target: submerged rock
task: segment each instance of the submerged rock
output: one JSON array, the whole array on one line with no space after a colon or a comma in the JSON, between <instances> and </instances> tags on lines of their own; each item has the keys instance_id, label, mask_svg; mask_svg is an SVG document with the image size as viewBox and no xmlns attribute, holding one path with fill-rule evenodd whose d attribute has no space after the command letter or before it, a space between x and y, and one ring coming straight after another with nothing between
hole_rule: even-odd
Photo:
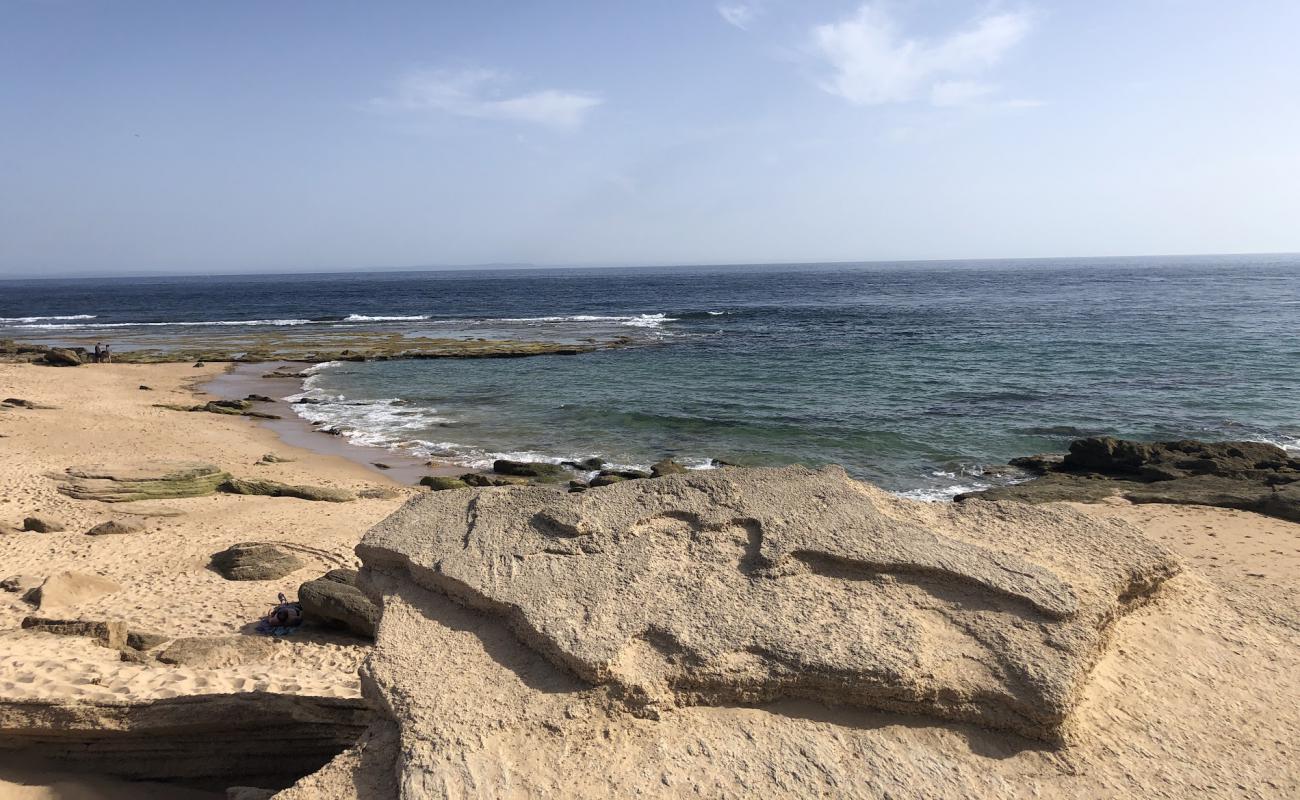
<instances>
[{"instance_id":1,"label":"submerged rock","mask_svg":"<svg viewBox=\"0 0 1300 800\"><path fill-rule=\"evenodd\" d=\"M281 578L304 567L303 562L290 552L270 543L250 542L237 544L212 556L212 565L225 579L238 581L255 580L271 580Z\"/></svg>"},{"instance_id":2,"label":"submerged rock","mask_svg":"<svg viewBox=\"0 0 1300 800\"><path fill-rule=\"evenodd\" d=\"M652 465L650 472L652 477L659 478L667 475L682 474L686 474L688 471L686 467L670 459L664 459Z\"/></svg>"},{"instance_id":3,"label":"submerged rock","mask_svg":"<svg viewBox=\"0 0 1300 800\"><path fill-rule=\"evenodd\" d=\"M543 462L525 462L501 459L494 462L493 467L493 472L506 475L541 479L556 480L569 476L569 471L562 465Z\"/></svg>"},{"instance_id":4,"label":"submerged rock","mask_svg":"<svg viewBox=\"0 0 1300 800\"><path fill-rule=\"evenodd\" d=\"M1116 619L1180 569L1172 555L1127 525L1100 521L1072 511L977 503L941 506L905 501L850 479L839 467L817 471L793 467L695 473L621 483L597 493L565 494L543 488L437 493L414 499L369 532L358 547L365 582L386 596L413 597L406 585L445 594L457 603L500 620L526 645L583 684L600 687L630 714L650 717L674 706L763 703L786 697L962 720L1048 740L1058 738ZM405 677L382 666L384 647L418 645L418 632L438 627L418 614L386 620L379 641L379 693L402 707ZM435 736L414 719L399 719L405 748L420 748L424 737L461 736L443 729Z\"/></svg>"},{"instance_id":5,"label":"submerged rock","mask_svg":"<svg viewBox=\"0 0 1300 800\"><path fill-rule=\"evenodd\" d=\"M70 497L112 503L200 496L213 493L230 476L215 465L197 462L155 462L144 464L117 466L93 465L68 468L64 473L50 476L60 483L58 490Z\"/></svg>"}]
</instances>

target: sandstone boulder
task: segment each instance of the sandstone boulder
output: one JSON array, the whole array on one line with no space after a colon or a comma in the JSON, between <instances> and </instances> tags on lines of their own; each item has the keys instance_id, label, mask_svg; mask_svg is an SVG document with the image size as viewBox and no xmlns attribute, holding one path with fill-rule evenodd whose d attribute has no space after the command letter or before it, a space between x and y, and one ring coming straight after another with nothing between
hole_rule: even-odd
<instances>
[{"instance_id":1,"label":"sandstone boulder","mask_svg":"<svg viewBox=\"0 0 1300 800\"><path fill-rule=\"evenodd\" d=\"M238 581L257 580L274 580L285 576L304 567L304 563L289 551L270 543L249 542L234 545L212 556L212 565L225 579Z\"/></svg>"},{"instance_id":2,"label":"sandstone boulder","mask_svg":"<svg viewBox=\"0 0 1300 800\"><path fill-rule=\"evenodd\" d=\"M838 467L817 471L796 467L694 473L618 484L598 493L564 494L541 488L436 493L417 497L369 532L358 547L363 581L385 597L385 632L389 631L390 596L436 592L503 623L529 648L584 685L598 687L632 716L654 716L672 707L765 703L782 698L805 698L835 706L878 708L972 722L1047 740L1058 738L1117 617L1152 593L1180 568L1172 555L1130 527L1065 510L984 503L951 506L904 501L851 479ZM403 643L439 616L427 610L379 637L378 690L386 702L403 695L403 676L383 669L385 646L419 650L420 642ZM419 747L420 731L409 725L402 732L404 747Z\"/></svg>"},{"instance_id":3,"label":"sandstone boulder","mask_svg":"<svg viewBox=\"0 0 1300 800\"><path fill-rule=\"evenodd\" d=\"M26 598L44 612L50 609L67 608L97 599L103 596L120 590L122 586L102 576L70 571L62 571L49 576L40 585L27 593Z\"/></svg>"},{"instance_id":4,"label":"sandstone boulder","mask_svg":"<svg viewBox=\"0 0 1300 800\"><path fill-rule=\"evenodd\" d=\"M155 462L146 464L116 466L100 465L70 467L64 473L51 475L59 483L58 490L71 497L111 503L191 497L211 494L230 476L215 465L197 462Z\"/></svg>"},{"instance_id":5,"label":"sandstone boulder","mask_svg":"<svg viewBox=\"0 0 1300 800\"><path fill-rule=\"evenodd\" d=\"M377 606L356 587L357 574L355 570L334 569L321 578L303 583L299 588L298 597L306 621L345 629L362 637L373 638L379 615Z\"/></svg>"}]
</instances>

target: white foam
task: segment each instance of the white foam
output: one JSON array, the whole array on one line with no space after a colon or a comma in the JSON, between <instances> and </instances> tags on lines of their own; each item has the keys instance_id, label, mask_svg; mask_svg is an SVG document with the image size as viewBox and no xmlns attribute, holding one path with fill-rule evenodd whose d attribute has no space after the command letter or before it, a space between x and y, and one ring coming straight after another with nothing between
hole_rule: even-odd
<instances>
[{"instance_id":1,"label":"white foam","mask_svg":"<svg viewBox=\"0 0 1300 800\"><path fill-rule=\"evenodd\" d=\"M341 321L346 322L380 322L419 321L428 320L432 317L428 315L392 316L373 316L357 314L350 314Z\"/></svg>"},{"instance_id":2,"label":"white foam","mask_svg":"<svg viewBox=\"0 0 1300 800\"><path fill-rule=\"evenodd\" d=\"M169 322L134 322L118 323L64 324L47 323L37 324L20 324L13 327L27 329L62 330L124 328L149 327L207 327L230 326L293 326L313 324L313 320L297 319L260 319L256 320L183 321Z\"/></svg>"},{"instance_id":3,"label":"white foam","mask_svg":"<svg viewBox=\"0 0 1300 800\"><path fill-rule=\"evenodd\" d=\"M21 323L31 323L49 320L77 320L94 319L97 315L85 314L79 314L75 315L28 316L24 317L0 317L0 324Z\"/></svg>"},{"instance_id":4,"label":"white foam","mask_svg":"<svg viewBox=\"0 0 1300 800\"><path fill-rule=\"evenodd\" d=\"M505 323L519 323L524 324L539 323L543 324L593 322L608 322L623 326L655 328L666 322L673 322L678 320L661 313L629 316L585 315L551 316L536 317L483 319L478 321L482 323L498 322Z\"/></svg>"}]
</instances>

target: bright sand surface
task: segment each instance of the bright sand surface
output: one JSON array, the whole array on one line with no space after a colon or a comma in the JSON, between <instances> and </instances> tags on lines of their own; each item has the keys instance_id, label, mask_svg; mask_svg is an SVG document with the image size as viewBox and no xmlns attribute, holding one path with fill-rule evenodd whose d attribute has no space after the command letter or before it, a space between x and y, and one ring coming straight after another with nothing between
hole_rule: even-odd
<instances>
[{"instance_id":1,"label":"bright sand surface","mask_svg":"<svg viewBox=\"0 0 1300 800\"><path fill-rule=\"evenodd\" d=\"M411 490L348 458L294 448L251 419L153 408L152 403L193 403L193 386L222 372L224 365L111 365L65 369L0 363L0 398L17 397L55 408L0 410L0 578L19 573L39 577L63 570L102 574L123 589L59 614L76 618L125 620L131 627L176 636L224 636L245 633L282 591L293 597L299 584L337 566L355 566L354 546L364 531L397 508ZM1189 569L1164 599L1120 624L1114 649L1098 665L1088 701L1078 711L1090 741L1077 757L1080 767L1101 758L1121 773L1127 758L1139 770L1153 758L1167 770L1171 796L1203 779L1215 796L1233 796L1222 775L1239 777L1242 797L1287 797L1297 790L1300 695L1300 525L1226 509L1134 505L1118 502L1077 507L1091 514L1126 518L1181 555ZM257 689L337 696L358 695L357 667L367 648L355 639L316 633L290 638L265 663L209 670L121 662L115 652L84 639L20 631L19 622L35 610L16 593L0 592L0 701L49 698L144 698ZM360 489L385 485L402 493L398 499L334 503L223 494L175 500L110 505L64 497L47 475L73 465L148 460L212 461L236 476ZM242 541L275 541L293 550L308 566L278 581L229 582L207 567L212 553ZM180 790L133 794L110 781L80 781L46 772L20 774L0 767L0 798L195 797ZM111 518L144 522L143 532L117 536L85 536L86 529ZM28 514L63 522L66 532L41 534L18 530ZM297 460L290 463L257 464L267 451ZM1224 753L1233 753L1230 769L1221 763ZM1072 761L1069 749L1054 758ZM1148 750L1136 759L1132 746Z\"/></svg>"},{"instance_id":2,"label":"bright sand surface","mask_svg":"<svg viewBox=\"0 0 1300 800\"><path fill-rule=\"evenodd\" d=\"M290 447L251 419L155 408L154 403L195 403L194 386L219 374L224 364L195 368L188 364L86 366L72 370L0 363L0 398L21 398L49 408L4 408L0 416L0 579L14 574L42 578L63 570L102 575L121 585L122 591L43 615L16 592L0 592L0 700L160 698L188 694L261 690L327 696L359 696L357 668L367 649L360 640L341 634L307 632L287 638L261 663L212 669L121 662L117 653L86 638L21 631L20 622L28 614L92 620L123 620L136 629L172 636L227 636L247 633L282 592L295 598L299 584L336 567L356 567L353 549L362 532L397 508L412 490L350 460ZM155 461L211 461L236 476L355 489L381 487L398 490L399 498L336 503L225 494L171 500L112 504L73 499L58 492L50 476L73 465ZM278 581L227 581L209 567L211 554L244 540L276 542L293 551L307 566ZM32 785L22 790L0 770L0 797L118 797L90 786L42 795ZM143 524L143 531L124 535L86 536L90 527L113 518ZM22 532L22 520L31 514L55 520L67 527L59 533ZM294 462L258 464L268 451Z\"/></svg>"}]
</instances>

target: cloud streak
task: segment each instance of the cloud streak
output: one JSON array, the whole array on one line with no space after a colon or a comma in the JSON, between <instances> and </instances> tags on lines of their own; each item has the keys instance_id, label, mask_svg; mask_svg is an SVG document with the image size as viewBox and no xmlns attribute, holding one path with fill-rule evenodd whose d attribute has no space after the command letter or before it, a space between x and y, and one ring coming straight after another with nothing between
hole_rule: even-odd
<instances>
[{"instance_id":1,"label":"cloud streak","mask_svg":"<svg viewBox=\"0 0 1300 800\"><path fill-rule=\"evenodd\" d=\"M721 3L716 7L719 14L727 23L742 30L747 30L761 11L757 2L742 0L738 2L727 2Z\"/></svg>"},{"instance_id":2,"label":"cloud streak","mask_svg":"<svg viewBox=\"0 0 1300 800\"><path fill-rule=\"evenodd\" d=\"M521 93L507 92L510 82L507 76L497 71L485 69L419 70L408 73L399 82L396 92L391 96L375 101L379 107L409 111L434 111L463 117L533 124L556 129L571 130L581 127L591 111L603 103L603 99L595 94L554 89L547 89Z\"/></svg>"},{"instance_id":3,"label":"cloud streak","mask_svg":"<svg viewBox=\"0 0 1300 800\"><path fill-rule=\"evenodd\" d=\"M968 27L933 40L908 37L880 3L866 3L852 16L839 22L815 26L812 32L815 52L830 69L830 75L818 83L822 89L859 106L909 102L928 93L931 103L942 106L974 105L995 92L997 87L970 79L991 69L1028 34L1032 26L1029 14L1022 12L1005 12L982 17Z\"/></svg>"}]
</instances>

